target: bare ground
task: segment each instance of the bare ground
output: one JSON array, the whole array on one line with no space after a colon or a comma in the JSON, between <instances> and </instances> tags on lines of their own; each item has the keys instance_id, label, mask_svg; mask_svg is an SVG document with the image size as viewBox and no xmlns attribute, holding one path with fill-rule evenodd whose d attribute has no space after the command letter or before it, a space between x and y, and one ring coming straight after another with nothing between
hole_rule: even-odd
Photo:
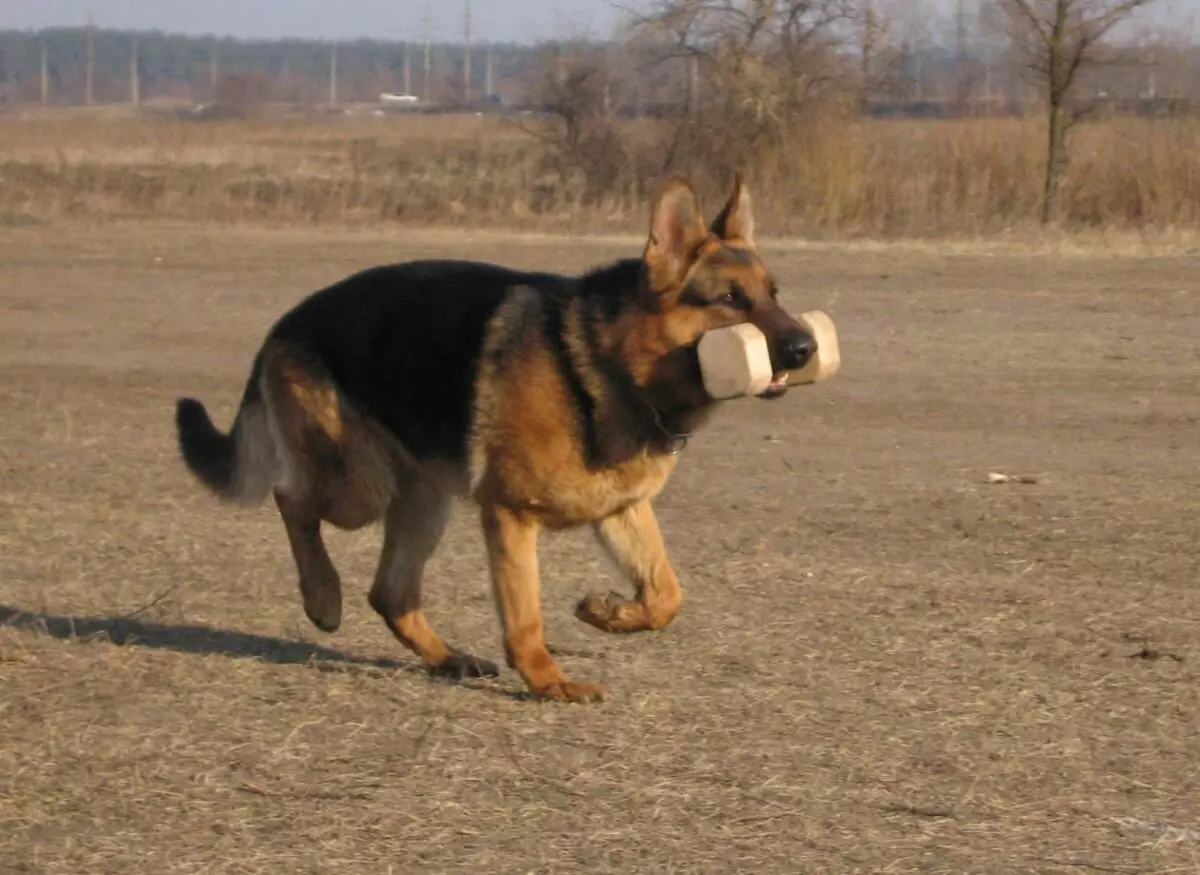
<instances>
[{"instance_id":1,"label":"bare ground","mask_svg":"<svg viewBox=\"0 0 1200 875\"><path fill-rule=\"evenodd\" d=\"M839 379L774 402L736 402L694 444L657 506L689 601L664 634L606 638L569 616L582 592L616 585L585 534L546 538L542 551L547 625L569 675L606 684L609 699L598 706L540 706L522 698L519 677L459 685L427 680L364 604L380 534L333 534L330 546L347 582L347 622L334 637L313 630L302 615L283 529L272 510L228 511L199 490L176 459L172 401L196 393L227 424L255 347L271 320L303 293L371 262L450 253L570 270L637 249L636 243L456 235L61 225L0 233L0 624L0 802L0 871L38 873L747 872L1128 873L1200 872L1200 543L1200 257L1169 256L780 247L770 255L793 309L824 308L838 320L847 359ZM502 661L480 539L464 507L429 573L428 602L433 624L452 642ZM990 471L1036 477L1037 484L986 484Z\"/></svg>"}]
</instances>

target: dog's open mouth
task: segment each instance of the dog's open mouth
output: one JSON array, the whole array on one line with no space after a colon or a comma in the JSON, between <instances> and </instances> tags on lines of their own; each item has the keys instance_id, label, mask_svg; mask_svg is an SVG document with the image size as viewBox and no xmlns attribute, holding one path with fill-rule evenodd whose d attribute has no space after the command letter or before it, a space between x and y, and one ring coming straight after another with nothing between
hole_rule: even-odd
<instances>
[{"instance_id":1,"label":"dog's open mouth","mask_svg":"<svg viewBox=\"0 0 1200 875\"><path fill-rule=\"evenodd\" d=\"M780 371L775 374L765 390L757 396L763 399L774 399L782 396L788 391L788 380L789 374L785 371Z\"/></svg>"}]
</instances>

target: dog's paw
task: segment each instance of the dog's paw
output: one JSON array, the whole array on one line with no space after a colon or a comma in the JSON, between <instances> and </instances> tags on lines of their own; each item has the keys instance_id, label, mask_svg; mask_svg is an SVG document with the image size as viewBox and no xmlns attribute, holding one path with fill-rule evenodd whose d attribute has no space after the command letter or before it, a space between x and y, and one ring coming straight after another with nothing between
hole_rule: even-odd
<instances>
[{"instance_id":1,"label":"dog's paw","mask_svg":"<svg viewBox=\"0 0 1200 875\"><path fill-rule=\"evenodd\" d=\"M593 703L602 701L604 693L602 687L591 684L565 681L530 690L533 697L539 700L578 703Z\"/></svg>"},{"instance_id":2,"label":"dog's paw","mask_svg":"<svg viewBox=\"0 0 1200 875\"><path fill-rule=\"evenodd\" d=\"M342 602L339 592L332 596L322 594L312 598L305 598L303 603L305 614L316 627L323 632L330 633L336 632L340 626L342 619Z\"/></svg>"},{"instance_id":3,"label":"dog's paw","mask_svg":"<svg viewBox=\"0 0 1200 875\"><path fill-rule=\"evenodd\" d=\"M499 676L499 670L495 663L464 653L455 653L434 666L429 667L430 673L438 677L458 680L482 677L494 678Z\"/></svg>"},{"instance_id":4,"label":"dog's paw","mask_svg":"<svg viewBox=\"0 0 1200 875\"><path fill-rule=\"evenodd\" d=\"M639 602L627 599L618 593L610 591L608 594L592 593L580 600L575 610L575 618L605 632L627 632L642 631L650 627L646 621L645 607Z\"/></svg>"}]
</instances>

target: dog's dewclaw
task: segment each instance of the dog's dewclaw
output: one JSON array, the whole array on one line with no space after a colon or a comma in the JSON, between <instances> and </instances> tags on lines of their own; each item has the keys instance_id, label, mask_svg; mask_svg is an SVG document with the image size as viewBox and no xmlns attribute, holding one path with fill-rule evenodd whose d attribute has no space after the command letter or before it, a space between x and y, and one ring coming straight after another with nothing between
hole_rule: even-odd
<instances>
[{"instance_id":1,"label":"dog's dewclaw","mask_svg":"<svg viewBox=\"0 0 1200 875\"><path fill-rule=\"evenodd\" d=\"M817 352L803 368L789 373L788 384L792 386L819 382L834 377L840 368L840 353L835 325L828 315L820 311L809 311L799 315L797 319L813 336L817 345Z\"/></svg>"},{"instance_id":2,"label":"dog's dewclaw","mask_svg":"<svg viewBox=\"0 0 1200 875\"><path fill-rule=\"evenodd\" d=\"M767 342L762 332L752 324L741 324L732 327L713 330L703 334L697 349L703 382L706 390L711 397L718 400L759 394L766 390L771 381L773 374Z\"/></svg>"}]
</instances>

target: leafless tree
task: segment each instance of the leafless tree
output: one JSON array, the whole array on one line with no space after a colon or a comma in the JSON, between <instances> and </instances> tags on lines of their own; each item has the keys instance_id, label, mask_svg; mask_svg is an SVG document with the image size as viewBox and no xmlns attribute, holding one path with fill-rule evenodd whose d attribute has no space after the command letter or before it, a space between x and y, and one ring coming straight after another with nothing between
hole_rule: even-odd
<instances>
[{"instance_id":1,"label":"leafless tree","mask_svg":"<svg viewBox=\"0 0 1200 875\"><path fill-rule=\"evenodd\" d=\"M605 49L553 47L544 54L528 97L540 107L544 120L518 124L519 128L543 142L558 173L565 177L578 173L584 184L584 198L590 202L598 201L620 171L624 149L614 117L613 94L615 87L614 60Z\"/></svg>"},{"instance_id":2,"label":"leafless tree","mask_svg":"<svg viewBox=\"0 0 1200 875\"><path fill-rule=\"evenodd\" d=\"M840 41L834 25L850 23L861 4L855 0L654 0L635 19L632 29L643 45L654 45L659 64L683 63L691 132L686 138L692 144L707 143L713 157L723 156L736 167L767 138L786 139L790 120L829 76L832 48Z\"/></svg>"},{"instance_id":3,"label":"leafless tree","mask_svg":"<svg viewBox=\"0 0 1200 875\"><path fill-rule=\"evenodd\" d=\"M1067 133L1081 117L1080 109L1071 105L1070 99L1080 71L1100 60L1100 52L1106 37L1140 8L1150 5L1154 0L995 0L995 9L1015 49L1042 89L1047 105L1048 139L1041 217L1043 224L1057 219L1061 180L1067 163Z\"/></svg>"},{"instance_id":4,"label":"leafless tree","mask_svg":"<svg viewBox=\"0 0 1200 875\"><path fill-rule=\"evenodd\" d=\"M904 52L899 48L897 36L900 30L901 7L905 5L902 0L858 0L854 13L857 30L857 47L859 64L858 85L860 111L865 111L870 97L881 92L889 92L899 83Z\"/></svg>"}]
</instances>

